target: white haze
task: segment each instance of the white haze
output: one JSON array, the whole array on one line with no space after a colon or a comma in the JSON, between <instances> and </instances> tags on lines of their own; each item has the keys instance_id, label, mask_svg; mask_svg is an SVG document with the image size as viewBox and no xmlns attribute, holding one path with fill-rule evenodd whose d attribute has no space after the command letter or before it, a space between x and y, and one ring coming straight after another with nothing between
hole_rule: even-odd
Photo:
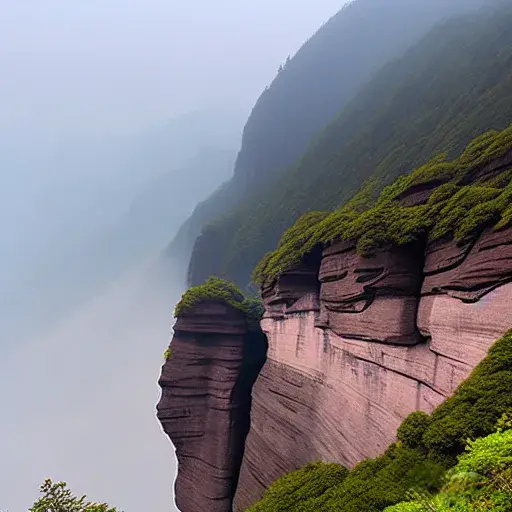
<instances>
[{"instance_id":1,"label":"white haze","mask_svg":"<svg viewBox=\"0 0 512 512\"><path fill-rule=\"evenodd\" d=\"M280 64L345 1L302 2L263 0L255 2L192 0L188 2L116 0L3 0L0 10L0 406L0 509L23 512L37 499L39 483L46 477L66 480L77 493L87 493L91 499L106 501L128 512L173 512L172 488L175 471L173 448L161 431L153 411L159 395L157 380L170 328L172 307L182 290L173 265L157 258L192 204L182 204L174 218L154 220L158 230L152 233L131 234L128 245L121 235L122 246L102 245L107 263L96 268L95 254L87 253L91 240L110 239L111 230L126 218L129 207L154 180L210 148L236 151L244 119L262 89L270 82Z\"/></svg>"},{"instance_id":2,"label":"white haze","mask_svg":"<svg viewBox=\"0 0 512 512\"><path fill-rule=\"evenodd\" d=\"M123 510L164 512L174 510L172 488L174 474L172 446L166 439L154 417L155 404L158 400L157 378L168 341L169 326L172 318L170 303L179 296L180 290L166 285L167 277L159 267L146 264L139 266L110 287L85 307L67 317L49 332L34 337L2 359L0 370L0 401L3 407L0 444L2 456L2 477L0 483L0 495L3 507L13 512L25 510L35 501L39 484L47 476L66 481L76 492L117 505Z\"/></svg>"}]
</instances>

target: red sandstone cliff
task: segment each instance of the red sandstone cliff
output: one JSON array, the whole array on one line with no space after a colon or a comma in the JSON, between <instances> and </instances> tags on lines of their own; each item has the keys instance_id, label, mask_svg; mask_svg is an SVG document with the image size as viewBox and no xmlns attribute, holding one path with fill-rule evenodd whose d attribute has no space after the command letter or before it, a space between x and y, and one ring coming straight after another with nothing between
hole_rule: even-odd
<instances>
[{"instance_id":1,"label":"red sandstone cliff","mask_svg":"<svg viewBox=\"0 0 512 512\"><path fill-rule=\"evenodd\" d=\"M218 302L204 302L179 316L174 329L172 355L163 368L161 379L162 397L158 405L158 417L175 446L179 464L175 495L181 512L231 512L236 490L235 509L241 511L260 498L265 488L282 475L315 460L333 461L351 466L364 458L382 453L395 438L397 427L410 412L418 409L430 412L449 395L485 355L490 345L512 327L512 228L498 232L488 231L461 247L451 241L425 245L418 243L382 252L372 258L362 258L350 243L337 243L283 275L263 291L266 313L260 325L268 338L267 360L262 369L267 346L263 335L249 331L243 314L236 309Z\"/></svg>"},{"instance_id":2,"label":"red sandstone cliff","mask_svg":"<svg viewBox=\"0 0 512 512\"><path fill-rule=\"evenodd\" d=\"M351 466L363 459L381 454L395 438L396 430L404 418L414 410L431 411L450 394L484 356L492 343L512 327L512 228L501 232L486 231L475 240L461 247L452 242L438 243L423 247L420 243L383 252L372 258L361 258L350 243L336 243L324 251L319 266L290 271L262 292L267 310L261 325L269 341L268 358L253 389L252 419L236 499L236 510L243 510L261 497L263 490L277 478L314 460L332 461ZM301 275L318 275L318 286L301 284Z\"/></svg>"},{"instance_id":3,"label":"red sandstone cliff","mask_svg":"<svg viewBox=\"0 0 512 512\"><path fill-rule=\"evenodd\" d=\"M262 369L267 347L263 334L250 332L241 311L218 302L203 302L179 316L174 329L171 358L164 365L160 382L163 394L158 406L158 418L175 446L180 468L175 486L177 504L182 512L231 512L236 491L235 510L243 510L260 498L265 488L282 475L315 460L333 461L351 466L364 458L381 454L394 439L397 427L410 412L418 409L430 412L449 395L485 355L490 345L512 327L512 228L498 232L489 230L461 247L451 241L432 243L425 248L420 242L382 252L372 258L362 258L350 243L336 243L283 275L263 291L266 313L260 325L268 338L268 357Z\"/></svg>"},{"instance_id":4,"label":"red sandstone cliff","mask_svg":"<svg viewBox=\"0 0 512 512\"><path fill-rule=\"evenodd\" d=\"M180 466L176 486L177 503L182 512L241 512L260 498L264 490L277 478L316 459L352 466L365 458L379 455L395 440L396 430L405 417L415 410L430 412L451 394L486 354L490 345L512 328L512 227L498 232L488 229L462 244L449 240L428 243L421 241L381 251L373 257L361 257L352 242L340 242L315 251L262 290L266 312L260 326L265 334L249 332L242 312L220 303L205 302L181 315L175 326L171 358L163 367L158 417L175 446ZM512 168L512 155L510 151L503 157L474 168L463 178L470 181L491 179ZM439 182L434 181L407 189L399 198L405 206L424 204Z\"/></svg>"},{"instance_id":5,"label":"red sandstone cliff","mask_svg":"<svg viewBox=\"0 0 512 512\"><path fill-rule=\"evenodd\" d=\"M243 456L245 439L249 429L251 400L251 389L265 359L266 342L262 333L249 331L243 314L235 308L216 302L202 302L179 316L174 328L174 336L171 344L172 354L163 367L159 383L162 389L161 399L157 406L157 413L164 430L175 446L179 465L178 476L175 485L176 503L182 512L230 512Z\"/></svg>"}]
</instances>

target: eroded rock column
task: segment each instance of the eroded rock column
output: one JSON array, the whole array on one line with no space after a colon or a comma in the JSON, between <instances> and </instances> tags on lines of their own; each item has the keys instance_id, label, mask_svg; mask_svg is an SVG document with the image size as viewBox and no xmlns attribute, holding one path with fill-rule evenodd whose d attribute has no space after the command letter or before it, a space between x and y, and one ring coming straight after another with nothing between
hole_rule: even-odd
<instances>
[{"instance_id":1,"label":"eroded rock column","mask_svg":"<svg viewBox=\"0 0 512 512\"><path fill-rule=\"evenodd\" d=\"M266 337L259 331L255 332L248 329L244 314L235 308L219 302L202 302L180 315L174 327L174 334L171 346L171 355L163 367L159 383L162 389L162 395L157 407L157 413L164 430L175 446L179 466L175 488L176 502L181 512L231 512L233 499L238 481L240 467L244 452L244 445L250 424L251 395L252 387L265 359L266 349Z\"/></svg>"}]
</instances>

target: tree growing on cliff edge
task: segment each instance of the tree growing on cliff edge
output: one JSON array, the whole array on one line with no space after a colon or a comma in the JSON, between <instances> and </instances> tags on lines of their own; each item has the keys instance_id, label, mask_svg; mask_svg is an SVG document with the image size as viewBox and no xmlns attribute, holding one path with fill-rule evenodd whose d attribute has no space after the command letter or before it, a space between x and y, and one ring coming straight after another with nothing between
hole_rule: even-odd
<instances>
[{"instance_id":1,"label":"tree growing on cliff edge","mask_svg":"<svg viewBox=\"0 0 512 512\"><path fill-rule=\"evenodd\" d=\"M40 487L40 492L44 495L36 501L29 512L120 512L116 508L112 508L105 504L100 504L86 501L86 495L79 498L73 495L71 491L67 488L66 482L54 482L50 479L46 479Z\"/></svg>"}]
</instances>

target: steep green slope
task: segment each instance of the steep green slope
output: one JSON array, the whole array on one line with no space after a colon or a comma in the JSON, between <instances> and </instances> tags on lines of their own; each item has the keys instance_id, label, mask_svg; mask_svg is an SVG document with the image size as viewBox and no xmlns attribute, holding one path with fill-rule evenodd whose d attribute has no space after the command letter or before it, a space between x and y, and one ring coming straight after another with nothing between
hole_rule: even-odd
<instances>
[{"instance_id":1,"label":"steep green slope","mask_svg":"<svg viewBox=\"0 0 512 512\"><path fill-rule=\"evenodd\" d=\"M489 0L392 0L356 0L344 8L320 28L286 64L255 104L244 130L242 144L235 167L233 179L228 182L197 208L170 246L169 253L186 255L204 226L246 201L278 176L304 152L311 137L321 129L357 92L385 62L401 54L443 17L466 8L485 3ZM202 281L199 277L194 282Z\"/></svg>"},{"instance_id":2,"label":"steep green slope","mask_svg":"<svg viewBox=\"0 0 512 512\"><path fill-rule=\"evenodd\" d=\"M242 147L236 164L235 175L250 186L262 185L284 166L288 165L301 155L311 136L324 127L326 123L386 61L404 51L437 21L465 7L482 4L480 0L430 0L426 2L417 0L357 0L350 3L323 25L317 33L306 42L293 59L289 60L268 89L259 98L245 127Z\"/></svg>"},{"instance_id":3,"label":"steep green slope","mask_svg":"<svg viewBox=\"0 0 512 512\"><path fill-rule=\"evenodd\" d=\"M405 502L386 508L384 512L509 512L512 508L512 423L506 413L501 420L497 432L485 437L470 441L467 447L468 453L461 455L458 465L446 474L446 483L440 493L435 495L423 492L411 492L409 497L411 501Z\"/></svg>"},{"instance_id":4,"label":"steep green slope","mask_svg":"<svg viewBox=\"0 0 512 512\"><path fill-rule=\"evenodd\" d=\"M407 499L408 490L415 489L424 492L434 492L441 488L446 470L456 465L457 459L464 451L467 440L491 435L502 415L512 410L512 331L494 344L487 356L474 370L468 379L459 387L454 396L444 402L430 416L417 411L404 420L398 432L399 442L390 446L384 455L363 461L347 474L340 466L337 472L334 465L309 465L276 481L267 491L262 499L247 512L376 512ZM484 471L486 466L476 451L474 455L460 458L459 469L468 471L468 467ZM498 440L494 445L494 455L502 455L502 461L512 467L512 462L509 453ZM404 508L393 509L397 511L449 510L432 508ZM511 510L494 508L462 508L457 510L468 512L479 510ZM485 448L485 441L476 445L476 450Z\"/></svg>"},{"instance_id":5,"label":"steep green slope","mask_svg":"<svg viewBox=\"0 0 512 512\"><path fill-rule=\"evenodd\" d=\"M399 59L389 63L368 83L323 132L310 142L308 151L293 165L252 198L206 227L196 242L189 270L189 281L194 285L214 273L245 286L249 281L252 268L267 251L275 247L283 231L308 210L330 210L346 202L370 176L379 178L381 186L390 182L397 176L412 169L438 152L445 151L450 157L460 152L472 138L492 128L503 129L512 121L512 32L508 29L512 24L512 4L508 1L499 3L501 7L450 21L437 27Z\"/></svg>"},{"instance_id":6,"label":"steep green slope","mask_svg":"<svg viewBox=\"0 0 512 512\"><path fill-rule=\"evenodd\" d=\"M357 244L357 249L360 254L369 256L383 247L407 244L415 240L424 239L436 240L451 236L458 242L471 239L489 226L497 230L509 227L512 223L512 167L495 178L471 181L471 174L474 170L500 159L512 150L512 126L500 132L490 131L474 139L459 157L447 162L445 155L439 155L407 175L402 176L382 191L378 198L373 198L374 182L370 182L350 201L342 207L331 212L308 212L283 234L276 250L266 254L258 264L253 274L254 281L259 284L270 282L292 266L298 263L317 246L326 246L336 240L350 240ZM435 188L426 203L410 206L401 204L400 199L404 194L416 190L421 186L430 186Z\"/></svg>"}]
</instances>

